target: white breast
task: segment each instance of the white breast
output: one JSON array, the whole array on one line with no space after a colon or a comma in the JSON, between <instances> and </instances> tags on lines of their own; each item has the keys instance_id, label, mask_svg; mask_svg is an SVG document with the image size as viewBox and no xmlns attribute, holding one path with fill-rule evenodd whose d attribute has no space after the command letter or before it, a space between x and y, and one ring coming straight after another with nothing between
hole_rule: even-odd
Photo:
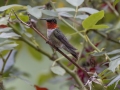
<instances>
[{"instance_id":1,"label":"white breast","mask_svg":"<svg viewBox=\"0 0 120 90\"><path fill-rule=\"evenodd\" d=\"M47 29L47 36L49 39L49 37L55 29Z\"/></svg>"}]
</instances>

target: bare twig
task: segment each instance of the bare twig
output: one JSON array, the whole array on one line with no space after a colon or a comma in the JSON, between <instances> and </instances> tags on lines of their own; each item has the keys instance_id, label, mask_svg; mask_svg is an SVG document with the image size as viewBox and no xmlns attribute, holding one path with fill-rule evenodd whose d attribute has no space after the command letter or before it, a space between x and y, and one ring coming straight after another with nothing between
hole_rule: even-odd
<instances>
[{"instance_id":1,"label":"bare twig","mask_svg":"<svg viewBox=\"0 0 120 90\"><path fill-rule=\"evenodd\" d=\"M55 49L65 57L71 62L78 68L81 70L89 77L88 73L85 71L87 70L85 70L77 64L75 63L77 62L75 62L64 53L59 49L56 47L50 42L49 41L39 30L32 25L30 24L28 24L22 21L17 15L14 11L15 10L12 10L18 20L23 24L31 28L45 40L46 42L47 43Z\"/></svg>"},{"instance_id":2,"label":"bare twig","mask_svg":"<svg viewBox=\"0 0 120 90\"><path fill-rule=\"evenodd\" d=\"M3 74L6 63L8 60L12 52L12 51L11 49L7 57L3 62L3 65L1 70L1 74Z\"/></svg>"}]
</instances>

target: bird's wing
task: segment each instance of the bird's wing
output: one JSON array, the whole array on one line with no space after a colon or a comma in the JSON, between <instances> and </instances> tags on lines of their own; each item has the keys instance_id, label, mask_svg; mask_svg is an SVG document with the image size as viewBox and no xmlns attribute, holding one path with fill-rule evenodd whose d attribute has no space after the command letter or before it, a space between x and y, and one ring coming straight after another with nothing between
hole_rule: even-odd
<instances>
[{"instance_id":1,"label":"bird's wing","mask_svg":"<svg viewBox=\"0 0 120 90\"><path fill-rule=\"evenodd\" d=\"M53 32L55 37L61 42L68 48L75 50L77 49L73 47L68 41L64 34L58 29L57 30L53 30L55 31Z\"/></svg>"}]
</instances>

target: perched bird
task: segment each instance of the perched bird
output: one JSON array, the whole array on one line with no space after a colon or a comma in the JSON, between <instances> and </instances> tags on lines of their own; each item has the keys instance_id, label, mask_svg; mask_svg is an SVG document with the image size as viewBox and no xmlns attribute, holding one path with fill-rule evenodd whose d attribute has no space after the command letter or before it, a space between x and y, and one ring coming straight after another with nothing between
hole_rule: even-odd
<instances>
[{"instance_id":1,"label":"perched bird","mask_svg":"<svg viewBox=\"0 0 120 90\"><path fill-rule=\"evenodd\" d=\"M57 25L57 20L53 18L54 19L40 19L42 20L46 20L47 22L47 36L50 42L58 48L62 48L70 53L76 58L77 58L77 53L75 52L76 48L75 48L70 44L65 36L59 29Z\"/></svg>"}]
</instances>

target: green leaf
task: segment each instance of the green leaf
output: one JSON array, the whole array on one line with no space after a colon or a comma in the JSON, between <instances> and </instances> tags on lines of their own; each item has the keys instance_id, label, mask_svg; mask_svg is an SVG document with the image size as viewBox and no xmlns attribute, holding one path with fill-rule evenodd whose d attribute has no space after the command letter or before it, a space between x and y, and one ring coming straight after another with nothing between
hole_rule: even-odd
<instances>
[{"instance_id":1,"label":"green leaf","mask_svg":"<svg viewBox=\"0 0 120 90\"><path fill-rule=\"evenodd\" d=\"M108 69L112 71L113 72L115 72L115 69L119 66L120 62L120 58L116 58L118 59L115 59L111 61L110 60L109 67Z\"/></svg>"},{"instance_id":2,"label":"green leaf","mask_svg":"<svg viewBox=\"0 0 120 90\"><path fill-rule=\"evenodd\" d=\"M84 1L85 0L66 0L67 2L76 7L80 6Z\"/></svg>"},{"instance_id":3,"label":"green leaf","mask_svg":"<svg viewBox=\"0 0 120 90\"><path fill-rule=\"evenodd\" d=\"M15 43L13 42L15 41L6 40L2 42L1 41L0 46L1 46L5 44Z\"/></svg>"},{"instance_id":4,"label":"green leaf","mask_svg":"<svg viewBox=\"0 0 120 90\"><path fill-rule=\"evenodd\" d=\"M50 16L57 17L58 15L55 11L47 10L42 10L42 13L47 15Z\"/></svg>"},{"instance_id":5,"label":"green leaf","mask_svg":"<svg viewBox=\"0 0 120 90\"><path fill-rule=\"evenodd\" d=\"M82 24L85 30L86 29L92 29L90 28L98 22L98 21L104 17L104 11L103 10L99 12L91 15L82 22Z\"/></svg>"},{"instance_id":6,"label":"green leaf","mask_svg":"<svg viewBox=\"0 0 120 90\"><path fill-rule=\"evenodd\" d=\"M13 49L17 46L19 45L15 43L11 44L7 44L0 47L0 52L1 52L5 50L9 50Z\"/></svg>"},{"instance_id":7,"label":"green leaf","mask_svg":"<svg viewBox=\"0 0 120 90\"><path fill-rule=\"evenodd\" d=\"M113 50L113 51L106 53L109 55L120 53L120 49L116 49L118 50Z\"/></svg>"},{"instance_id":8,"label":"green leaf","mask_svg":"<svg viewBox=\"0 0 120 90\"><path fill-rule=\"evenodd\" d=\"M82 20L83 20L89 17L86 13L85 15L79 15L74 18L78 18Z\"/></svg>"},{"instance_id":9,"label":"green leaf","mask_svg":"<svg viewBox=\"0 0 120 90\"><path fill-rule=\"evenodd\" d=\"M120 58L120 55L117 55L109 59L112 61L112 60L116 60L116 59Z\"/></svg>"},{"instance_id":10,"label":"green leaf","mask_svg":"<svg viewBox=\"0 0 120 90\"><path fill-rule=\"evenodd\" d=\"M91 55L96 56L100 56L105 54L107 52L103 51L105 52L97 52Z\"/></svg>"},{"instance_id":11,"label":"green leaf","mask_svg":"<svg viewBox=\"0 0 120 90\"><path fill-rule=\"evenodd\" d=\"M118 2L119 4L120 0L115 0L113 4L115 6Z\"/></svg>"},{"instance_id":12,"label":"green leaf","mask_svg":"<svg viewBox=\"0 0 120 90\"><path fill-rule=\"evenodd\" d=\"M64 69L59 66L53 66L55 67L51 67L51 71L56 74L59 75L63 76L66 72L65 71Z\"/></svg>"},{"instance_id":13,"label":"green leaf","mask_svg":"<svg viewBox=\"0 0 120 90\"><path fill-rule=\"evenodd\" d=\"M6 32L12 30L12 28L8 27L4 28L0 28L0 34L2 32Z\"/></svg>"},{"instance_id":14,"label":"green leaf","mask_svg":"<svg viewBox=\"0 0 120 90\"><path fill-rule=\"evenodd\" d=\"M77 10L80 12L86 12L90 14L93 14L99 12L98 10L91 8L87 7L83 7Z\"/></svg>"},{"instance_id":15,"label":"green leaf","mask_svg":"<svg viewBox=\"0 0 120 90\"><path fill-rule=\"evenodd\" d=\"M6 10L10 8L17 7L21 7L23 5L13 4L11 5L9 5L0 7L0 10L1 12Z\"/></svg>"},{"instance_id":16,"label":"green leaf","mask_svg":"<svg viewBox=\"0 0 120 90\"><path fill-rule=\"evenodd\" d=\"M103 29L110 28L106 25L94 25L90 28L93 29Z\"/></svg>"},{"instance_id":17,"label":"green leaf","mask_svg":"<svg viewBox=\"0 0 120 90\"><path fill-rule=\"evenodd\" d=\"M0 34L0 38L12 38L16 39L20 37L21 37L21 36L13 32L9 32L11 33L2 33Z\"/></svg>"},{"instance_id":18,"label":"green leaf","mask_svg":"<svg viewBox=\"0 0 120 90\"><path fill-rule=\"evenodd\" d=\"M36 18L39 19L41 18L42 14L41 9L40 11L39 7L34 7L32 8L31 6L27 6L28 10L27 8L27 12Z\"/></svg>"},{"instance_id":19,"label":"green leaf","mask_svg":"<svg viewBox=\"0 0 120 90\"><path fill-rule=\"evenodd\" d=\"M5 17L0 18L0 25L7 25L9 17L7 16Z\"/></svg>"},{"instance_id":20,"label":"green leaf","mask_svg":"<svg viewBox=\"0 0 120 90\"><path fill-rule=\"evenodd\" d=\"M60 12L58 13L60 16L69 17L73 17L73 15L66 12Z\"/></svg>"},{"instance_id":21,"label":"green leaf","mask_svg":"<svg viewBox=\"0 0 120 90\"><path fill-rule=\"evenodd\" d=\"M116 76L107 86L109 86L115 83L116 83L115 87L114 88L115 90L116 86L120 80L120 75Z\"/></svg>"},{"instance_id":22,"label":"green leaf","mask_svg":"<svg viewBox=\"0 0 120 90\"><path fill-rule=\"evenodd\" d=\"M65 8L57 8L56 11L60 12L64 12L75 11L75 9L73 8L67 7L63 7Z\"/></svg>"},{"instance_id":23,"label":"green leaf","mask_svg":"<svg viewBox=\"0 0 120 90\"><path fill-rule=\"evenodd\" d=\"M25 36L29 37L27 38L32 38L33 37L32 34L31 34L27 32L23 33L25 34Z\"/></svg>"}]
</instances>

